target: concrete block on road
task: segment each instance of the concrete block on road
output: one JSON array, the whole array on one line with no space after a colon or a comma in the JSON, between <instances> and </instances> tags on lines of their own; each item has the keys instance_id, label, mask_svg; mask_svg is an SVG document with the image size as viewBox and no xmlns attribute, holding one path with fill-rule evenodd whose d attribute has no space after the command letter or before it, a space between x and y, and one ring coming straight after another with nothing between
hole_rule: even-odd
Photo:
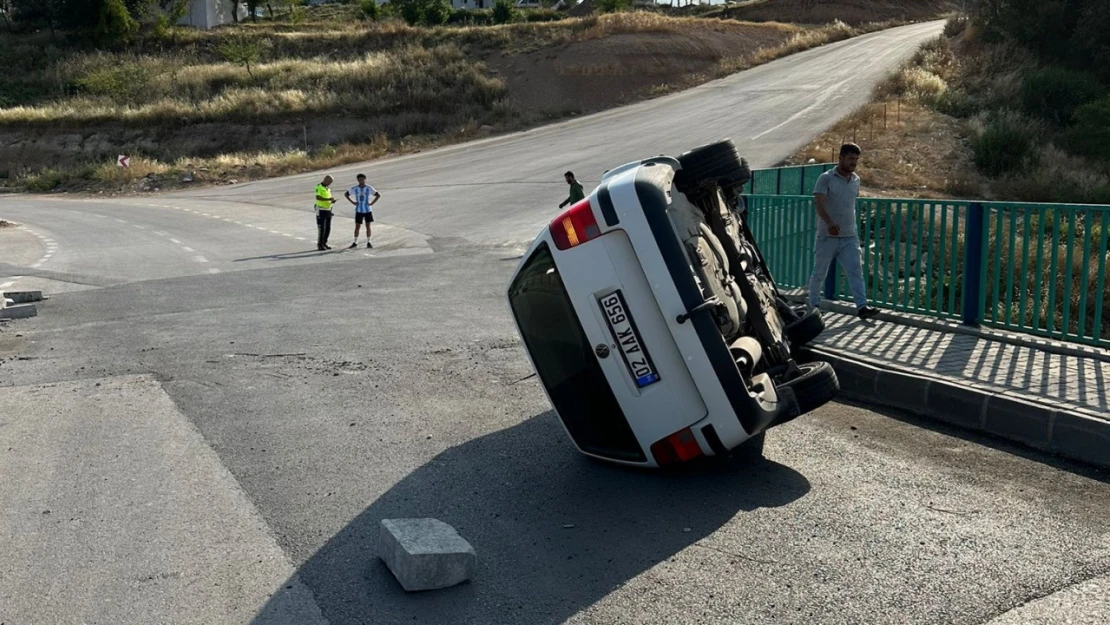
<instances>
[{"instance_id":1,"label":"concrete block on road","mask_svg":"<svg viewBox=\"0 0 1110 625\"><path fill-rule=\"evenodd\" d=\"M0 319L17 319L33 317L37 315L37 307L33 304L18 304L20 305L7 306L0 309Z\"/></svg>"},{"instance_id":2,"label":"concrete block on road","mask_svg":"<svg viewBox=\"0 0 1110 625\"><path fill-rule=\"evenodd\" d=\"M1015 440L1043 449L1048 448L1050 439L1049 433L1055 410L1050 407L1000 395L992 395L987 400L984 427L986 431L1011 440Z\"/></svg>"},{"instance_id":3,"label":"concrete block on road","mask_svg":"<svg viewBox=\"0 0 1110 625\"><path fill-rule=\"evenodd\" d=\"M937 381L933 381L929 387L926 402L928 416L947 423L962 427L973 429L981 429L983 425L984 405L989 395L983 391L966 386Z\"/></svg>"},{"instance_id":4,"label":"concrete block on road","mask_svg":"<svg viewBox=\"0 0 1110 625\"><path fill-rule=\"evenodd\" d=\"M8 291L3 293L4 298L11 300L12 303L17 304L22 304L42 301L44 299L41 291Z\"/></svg>"},{"instance_id":5,"label":"concrete block on road","mask_svg":"<svg viewBox=\"0 0 1110 625\"><path fill-rule=\"evenodd\" d=\"M477 564L477 556L470 544L458 534L452 526L433 518L413 518L409 519L386 519L381 521L378 549L379 555L406 591L412 592L445 588L459 584L472 578Z\"/></svg>"}]
</instances>

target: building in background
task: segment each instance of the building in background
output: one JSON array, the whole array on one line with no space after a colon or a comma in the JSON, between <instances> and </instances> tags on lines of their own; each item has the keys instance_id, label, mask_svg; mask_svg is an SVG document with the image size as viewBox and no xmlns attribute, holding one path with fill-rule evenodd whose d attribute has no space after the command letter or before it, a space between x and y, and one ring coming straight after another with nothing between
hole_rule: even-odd
<instances>
[{"instance_id":1,"label":"building in background","mask_svg":"<svg viewBox=\"0 0 1110 625\"><path fill-rule=\"evenodd\" d=\"M232 23L234 21L232 12L233 6L232 0L191 0L189 10L178 24L203 29L207 29L224 24ZM234 3L234 7L238 12L239 21L248 18L247 8L244 3Z\"/></svg>"}]
</instances>

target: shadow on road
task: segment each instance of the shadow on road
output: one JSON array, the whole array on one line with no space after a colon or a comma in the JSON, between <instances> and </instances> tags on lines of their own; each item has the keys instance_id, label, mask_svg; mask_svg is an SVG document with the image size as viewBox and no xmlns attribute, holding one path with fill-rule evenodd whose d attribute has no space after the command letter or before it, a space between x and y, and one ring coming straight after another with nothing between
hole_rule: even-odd
<instances>
[{"instance_id":1,"label":"shadow on road","mask_svg":"<svg viewBox=\"0 0 1110 625\"><path fill-rule=\"evenodd\" d=\"M704 467L678 475L630 470L592 462L571 451L556 417L550 411L517 425L447 450L402 480L366 509L297 570L300 579L310 587L324 615L332 625L360 623L559 623L600 600L623 584L716 531L739 514L762 508L785 506L804 496L811 488L805 477L788 467L769 461L730 467ZM381 518L434 516L455 526L477 551L480 565L474 582L430 593L405 594L375 552ZM252 624L272 623L273 607L283 601L284 584Z\"/></svg>"},{"instance_id":2,"label":"shadow on road","mask_svg":"<svg viewBox=\"0 0 1110 625\"><path fill-rule=\"evenodd\" d=\"M233 262L243 262L255 260L288 260L306 258L338 253L345 251L345 247L341 249L338 248L330 250L317 250L315 249L281 254L265 255L253 257L235 259Z\"/></svg>"}]
</instances>

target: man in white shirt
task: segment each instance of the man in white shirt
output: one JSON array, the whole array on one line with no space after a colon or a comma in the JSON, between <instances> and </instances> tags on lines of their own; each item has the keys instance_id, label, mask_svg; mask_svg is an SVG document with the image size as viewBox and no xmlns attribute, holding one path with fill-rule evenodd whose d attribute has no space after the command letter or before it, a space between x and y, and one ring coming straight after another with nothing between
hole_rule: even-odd
<instances>
[{"instance_id":1,"label":"man in white shirt","mask_svg":"<svg viewBox=\"0 0 1110 625\"><path fill-rule=\"evenodd\" d=\"M817 308L821 302L821 288L833 259L837 260L847 277L860 318L867 319L878 315L878 310L868 305L862 265L862 258L856 223L856 207L860 186L860 177L855 173L861 154L859 146L853 143L846 143L841 148L838 166L823 173L818 179L814 189L815 205L818 221L818 231L815 243L815 255L813 272L810 279L808 305Z\"/></svg>"},{"instance_id":2,"label":"man in white shirt","mask_svg":"<svg viewBox=\"0 0 1110 625\"><path fill-rule=\"evenodd\" d=\"M357 178L358 184L347 191L344 196L355 208L355 221L354 242L350 245L349 249L357 248L361 223L366 223L367 248L372 248L371 240L371 224L374 220L372 209L373 205L380 199L381 195L376 189L366 183L366 176L358 173Z\"/></svg>"}]
</instances>

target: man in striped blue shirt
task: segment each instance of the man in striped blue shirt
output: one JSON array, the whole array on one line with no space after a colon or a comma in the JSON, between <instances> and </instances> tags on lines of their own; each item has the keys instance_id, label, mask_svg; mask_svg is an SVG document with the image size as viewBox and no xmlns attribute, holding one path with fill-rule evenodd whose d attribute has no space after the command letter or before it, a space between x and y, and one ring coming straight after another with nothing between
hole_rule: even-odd
<instances>
[{"instance_id":1,"label":"man in striped blue shirt","mask_svg":"<svg viewBox=\"0 0 1110 625\"><path fill-rule=\"evenodd\" d=\"M374 220L373 217L372 206L380 199L381 195L376 189L366 183L366 176L358 173L357 178L358 184L346 192L344 197L355 206L355 222L354 241L348 249L353 249L357 247L361 223L366 223L367 248L373 248L370 240L371 236L371 224Z\"/></svg>"}]
</instances>

